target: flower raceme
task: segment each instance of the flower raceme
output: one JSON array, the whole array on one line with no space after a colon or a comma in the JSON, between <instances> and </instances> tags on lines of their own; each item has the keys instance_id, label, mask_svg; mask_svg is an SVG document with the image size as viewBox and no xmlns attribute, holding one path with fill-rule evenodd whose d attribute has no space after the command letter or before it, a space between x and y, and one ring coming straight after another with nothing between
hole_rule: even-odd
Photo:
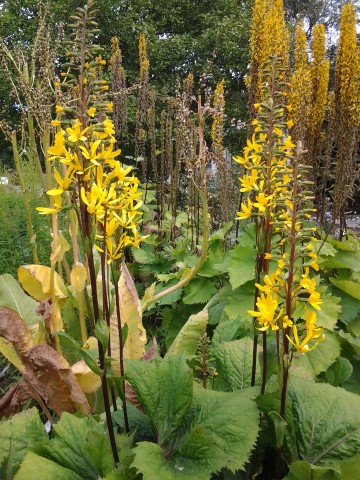
<instances>
[{"instance_id":1,"label":"flower raceme","mask_svg":"<svg viewBox=\"0 0 360 480\"><path fill-rule=\"evenodd\" d=\"M291 105L283 105L284 95L274 89L271 97L269 87L265 87L264 102L253 105L259 116L253 121L254 133L244 148L243 155L233 159L243 167L245 174L239 178L241 194L247 197L241 203L240 210L237 214L237 219L242 220L252 218L256 219L256 227L262 240L257 246L258 252L258 264L262 265L258 275L259 281L255 284L257 295L255 303L256 309L247 311L257 322L256 328L262 332L284 330L284 337L295 350L302 353L309 351L324 339L323 330L316 325L317 311L321 310L322 301L313 272L319 269L314 245L317 240L311 236L313 228L305 225L314 209L308 207L309 197L301 192L300 187L302 172L298 157L295 151L295 145L286 130L293 122L284 118L285 112L291 112ZM298 310L303 312L298 319Z\"/></svg>"},{"instance_id":2,"label":"flower raceme","mask_svg":"<svg viewBox=\"0 0 360 480\"><path fill-rule=\"evenodd\" d=\"M54 143L49 149L49 161L54 162L58 167L53 169L56 187L47 191L47 195L53 198L53 204L50 208L38 207L38 211L42 214L51 214L60 212L63 208L62 196L67 192L71 199L72 207L85 209L91 219L92 227L96 232L94 247L101 251L106 249L108 262L122 257L124 247L128 245L138 247L143 237L139 237L137 226L143 216L139 209L142 205L141 194L138 190L139 182L137 178L131 174L132 167L123 167L117 159L121 150L113 148L115 144L113 122L107 117L103 122L88 126L84 128L79 120L75 119L66 130L59 129L55 136ZM92 118L94 111L88 109L87 113Z\"/></svg>"}]
</instances>

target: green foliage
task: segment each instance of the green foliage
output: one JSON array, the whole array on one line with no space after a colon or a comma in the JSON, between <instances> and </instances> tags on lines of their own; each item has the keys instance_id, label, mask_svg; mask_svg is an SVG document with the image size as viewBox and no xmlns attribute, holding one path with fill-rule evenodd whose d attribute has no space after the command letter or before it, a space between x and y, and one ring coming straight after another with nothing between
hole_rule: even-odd
<instances>
[{"instance_id":1,"label":"green foliage","mask_svg":"<svg viewBox=\"0 0 360 480\"><path fill-rule=\"evenodd\" d=\"M199 387L192 387L192 375L181 357L175 356L147 365L142 362L127 362L127 374L130 381L158 433L159 446L142 442L135 448L135 459L133 464L144 476L144 480L155 478L160 468L164 466L164 478L173 479L181 478L190 479L194 478L209 479L212 473L226 467L233 471L244 467L258 435L258 415L256 407L251 398L254 393L253 389L245 389L241 392L228 393L205 390Z\"/></svg>"},{"instance_id":2,"label":"green foliage","mask_svg":"<svg viewBox=\"0 0 360 480\"><path fill-rule=\"evenodd\" d=\"M195 355L198 345L200 335L205 332L208 320L208 310L204 310L196 314L191 316L182 328L177 336L167 351L166 357L177 355L183 355L187 358L191 358Z\"/></svg>"},{"instance_id":3,"label":"green foliage","mask_svg":"<svg viewBox=\"0 0 360 480\"><path fill-rule=\"evenodd\" d=\"M0 478L4 480L11 480L19 469L20 465L28 450L47 437L47 435L36 408L32 408L24 411L14 416L9 420L3 420L0 424Z\"/></svg>"},{"instance_id":4,"label":"green foliage","mask_svg":"<svg viewBox=\"0 0 360 480\"><path fill-rule=\"evenodd\" d=\"M238 340L231 341L218 344L214 347L212 351L215 358L218 374L218 380L221 390L230 391L234 391L241 390L251 385L253 346L253 340L249 337L245 337Z\"/></svg>"},{"instance_id":5,"label":"green foliage","mask_svg":"<svg viewBox=\"0 0 360 480\"><path fill-rule=\"evenodd\" d=\"M161 446L168 443L176 430L181 424L183 418L190 408L193 387L192 382L192 373L180 356L168 357L168 359L151 363L131 361L133 362L126 362L126 368L127 376L136 392L139 399L158 434L158 441Z\"/></svg>"},{"instance_id":6,"label":"green foliage","mask_svg":"<svg viewBox=\"0 0 360 480\"><path fill-rule=\"evenodd\" d=\"M131 449L132 437L117 435L116 439L120 457L120 466L115 471L109 440L103 424L98 422L92 417L81 418L71 414L64 413L58 423L53 426L54 438L48 439L37 414L37 420L43 432L42 438L38 438L27 446L28 450L18 472L15 476L16 480L35 477L43 480L51 478L68 480L108 478L126 480L135 479L135 474L130 468L133 456ZM20 416L16 414L15 419Z\"/></svg>"},{"instance_id":7,"label":"green foliage","mask_svg":"<svg viewBox=\"0 0 360 480\"><path fill-rule=\"evenodd\" d=\"M336 387L339 386L345 382L350 378L353 371L353 367L351 363L348 359L342 357L338 357L334 363L322 374L320 378L325 382Z\"/></svg>"},{"instance_id":8,"label":"green foliage","mask_svg":"<svg viewBox=\"0 0 360 480\"><path fill-rule=\"evenodd\" d=\"M27 295L22 289L19 284L12 275L8 274L0 275L0 306L6 307L17 312L27 325L35 324L39 322L39 317L35 311L39 304L32 298Z\"/></svg>"},{"instance_id":9,"label":"green foliage","mask_svg":"<svg viewBox=\"0 0 360 480\"><path fill-rule=\"evenodd\" d=\"M340 355L340 344L336 334L326 333L326 340L318 345L317 347L305 355L301 354L295 356L291 369L291 373L295 376L299 376L305 378L314 378L322 372L326 371L336 360Z\"/></svg>"},{"instance_id":10,"label":"green foliage","mask_svg":"<svg viewBox=\"0 0 360 480\"><path fill-rule=\"evenodd\" d=\"M229 271L230 283L233 289L235 289L240 286L252 280L254 280L255 276L255 270L254 266L255 258L255 250L251 246L245 245L247 246L235 246L234 250L230 253Z\"/></svg>"},{"instance_id":11,"label":"green foliage","mask_svg":"<svg viewBox=\"0 0 360 480\"><path fill-rule=\"evenodd\" d=\"M293 378L289 387L289 400L294 426L298 457L315 465L321 465L328 466L357 454L360 447L360 424L359 397L342 389L325 384L318 384Z\"/></svg>"},{"instance_id":12,"label":"green foliage","mask_svg":"<svg viewBox=\"0 0 360 480\"><path fill-rule=\"evenodd\" d=\"M24 209L22 194L18 190L18 186L12 184L12 178L10 178L9 186L4 186L0 185L0 199L2 207L0 211L0 222L1 226L0 235L0 274L7 273L16 275L17 269L20 265L25 264L33 263L29 241L27 236L26 219ZM50 236L48 232L48 225L45 219L36 214L33 209L32 223L37 236L30 241L36 241L39 257L43 264L47 264L50 253ZM33 173L26 176L27 185L31 193L31 207L34 207L38 200L37 186L32 184L33 180Z\"/></svg>"}]
</instances>

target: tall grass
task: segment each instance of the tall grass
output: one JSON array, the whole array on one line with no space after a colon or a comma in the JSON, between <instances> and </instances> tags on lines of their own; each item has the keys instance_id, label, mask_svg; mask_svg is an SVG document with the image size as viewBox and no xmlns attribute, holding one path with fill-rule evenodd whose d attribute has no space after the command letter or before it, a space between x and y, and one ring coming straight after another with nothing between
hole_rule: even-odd
<instances>
[{"instance_id":1,"label":"tall grass","mask_svg":"<svg viewBox=\"0 0 360 480\"><path fill-rule=\"evenodd\" d=\"M2 171L0 175L8 178L8 185L0 185L0 274L9 273L16 276L17 269L20 265L33 263L31 254L30 241L36 241L39 258L41 264L48 265L51 249L50 247L51 239L48 226L48 219L40 216L34 208L42 203L42 192L37 172L34 165L27 161L22 160L22 168L27 188L29 192L31 216L34 230L36 235L34 239L29 239L27 233L26 218L24 209L23 196L20 188L18 184L16 172Z\"/></svg>"}]
</instances>

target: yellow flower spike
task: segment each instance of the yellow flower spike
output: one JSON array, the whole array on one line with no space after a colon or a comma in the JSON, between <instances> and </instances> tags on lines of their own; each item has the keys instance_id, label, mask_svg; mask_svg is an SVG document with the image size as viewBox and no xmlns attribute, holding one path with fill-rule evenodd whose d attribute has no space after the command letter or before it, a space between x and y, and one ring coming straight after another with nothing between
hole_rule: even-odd
<instances>
[{"instance_id":1,"label":"yellow flower spike","mask_svg":"<svg viewBox=\"0 0 360 480\"><path fill-rule=\"evenodd\" d=\"M255 285L258 289L259 290L268 294L271 293L274 286L274 285L269 276L267 275L265 275L263 280L265 285L263 285L263 286L257 283L255 283Z\"/></svg>"},{"instance_id":2,"label":"yellow flower spike","mask_svg":"<svg viewBox=\"0 0 360 480\"><path fill-rule=\"evenodd\" d=\"M53 198L54 203L54 207L37 207L36 209L39 213L44 215L49 214L59 213L62 209L62 203L61 196L60 194L58 195L54 195Z\"/></svg>"}]
</instances>

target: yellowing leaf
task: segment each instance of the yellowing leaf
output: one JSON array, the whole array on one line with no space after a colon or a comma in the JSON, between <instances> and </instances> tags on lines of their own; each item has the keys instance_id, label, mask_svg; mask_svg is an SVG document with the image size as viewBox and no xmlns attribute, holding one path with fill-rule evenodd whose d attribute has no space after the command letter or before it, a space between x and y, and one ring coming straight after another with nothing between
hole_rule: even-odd
<instances>
[{"instance_id":1,"label":"yellowing leaf","mask_svg":"<svg viewBox=\"0 0 360 480\"><path fill-rule=\"evenodd\" d=\"M87 278L87 272L85 267L82 263L78 262L76 262L72 269L70 276L71 285L72 285L77 292L80 292L84 290L85 283Z\"/></svg>"},{"instance_id":2,"label":"yellowing leaf","mask_svg":"<svg viewBox=\"0 0 360 480\"><path fill-rule=\"evenodd\" d=\"M22 373L24 373L25 369L25 368L14 348L11 342L7 340L3 337L0 337L0 351L3 356L11 363Z\"/></svg>"},{"instance_id":3,"label":"yellowing leaf","mask_svg":"<svg viewBox=\"0 0 360 480\"><path fill-rule=\"evenodd\" d=\"M83 350L93 349L94 350L98 349L98 341L96 337L90 336L84 344L83 346Z\"/></svg>"},{"instance_id":4,"label":"yellowing leaf","mask_svg":"<svg viewBox=\"0 0 360 480\"><path fill-rule=\"evenodd\" d=\"M127 336L123 351L124 359L141 359L145 352L146 336L146 332L142 324L142 311L140 301L134 283L125 263L122 264L122 272L119 280L118 287L120 302L120 316L122 327L126 324L128 328ZM120 374L119 355L120 351L119 340L119 333L117 315L115 308L110 320L110 331L111 355L114 360L113 365L114 374Z\"/></svg>"},{"instance_id":5,"label":"yellowing leaf","mask_svg":"<svg viewBox=\"0 0 360 480\"><path fill-rule=\"evenodd\" d=\"M92 393L98 390L101 385L101 378L90 369L83 360L79 361L70 367L77 380L80 386L85 393Z\"/></svg>"},{"instance_id":6,"label":"yellowing leaf","mask_svg":"<svg viewBox=\"0 0 360 480\"><path fill-rule=\"evenodd\" d=\"M51 315L49 319L49 325L51 333L55 332L59 332L63 330L64 326L63 321L61 315L61 309L60 305L61 299L56 299L55 303L51 306Z\"/></svg>"},{"instance_id":7,"label":"yellowing leaf","mask_svg":"<svg viewBox=\"0 0 360 480\"><path fill-rule=\"evenodd\" d=\"M18 268L18 274L19 282L27 293L38 301L42 301L50 297L50 274L51 270L49 267L40 265L25 265ZM66 287L60 275L55 271L54 284L55 296L59 298L63 298L67 297Z\"/></svg>"},{"instance_id":8,"label":"yellowing leaf","mask_svg":"<svg viewBox=\"0 0 360 480\"><path fill-rule=\"evenodd\" d=\"M62 261L65 253L70 250L70 246L66 239L65 238L60 232L59 235L57 239L57 247L55 248L54 240L51 245L53 253L52 252L51 258L51 262L54 263L58 261Z\"/></svg>"}]
</instances>

